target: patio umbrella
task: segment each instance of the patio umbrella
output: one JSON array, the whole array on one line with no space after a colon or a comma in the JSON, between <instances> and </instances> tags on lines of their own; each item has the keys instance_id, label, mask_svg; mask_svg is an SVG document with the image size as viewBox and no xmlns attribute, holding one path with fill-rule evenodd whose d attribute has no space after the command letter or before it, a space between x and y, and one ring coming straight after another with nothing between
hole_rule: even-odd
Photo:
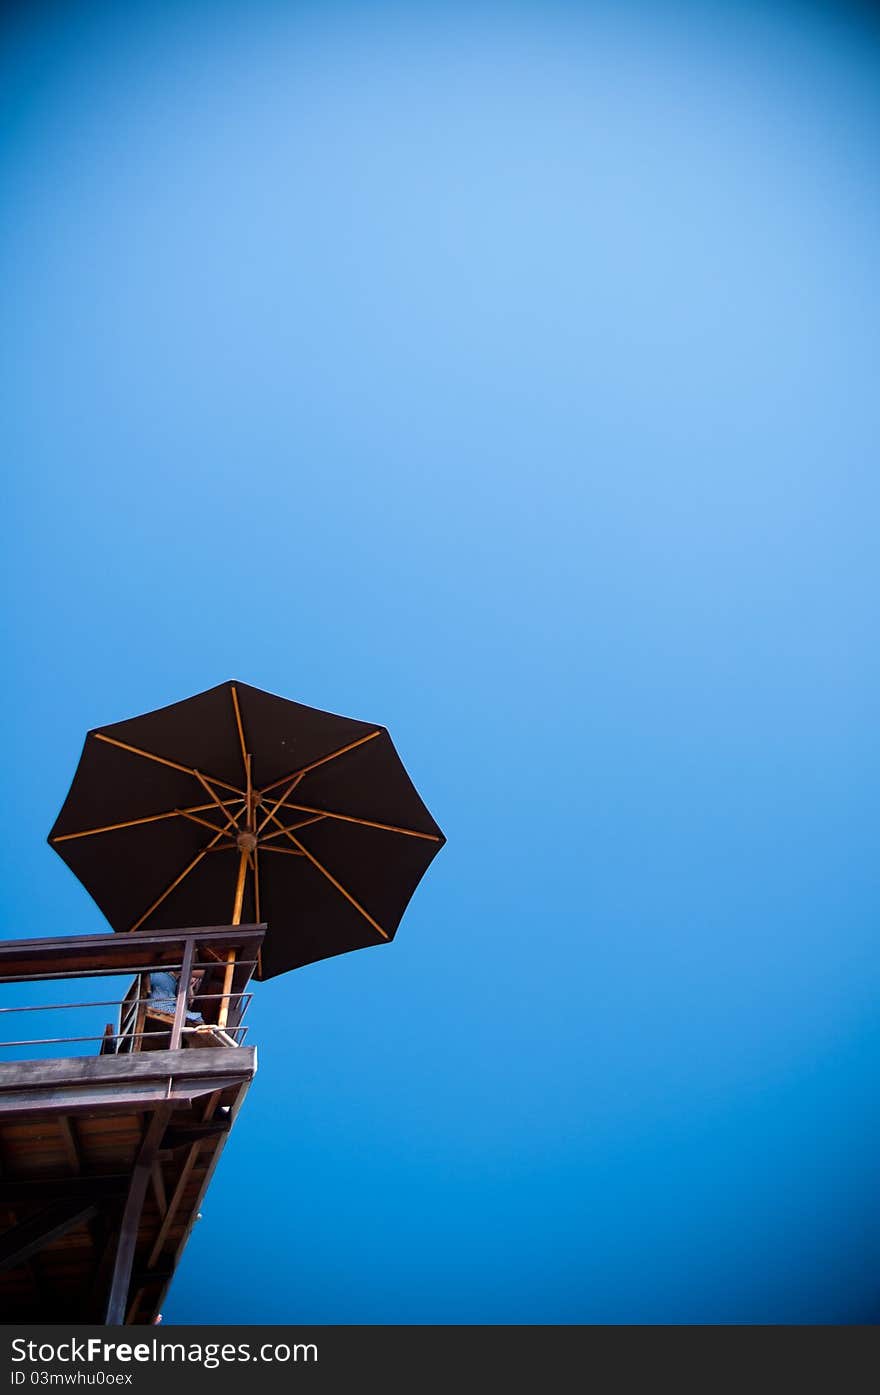
<instances>
[{"instance_id":1,"label":"patio umbrella","mask_svg":"<svg viewBox=\"0 0 880 1395\"><path fill-rule=\"evenodd\" d=\"M89 732L68 795L47 840L82 882L117 932L267 921L268 928L257 976L264 979L326 957L392 940L415 888L445 839L407 775L386 728L301 705L238 682L227 682L184 701Z\"/></svg>"}]
</instances>

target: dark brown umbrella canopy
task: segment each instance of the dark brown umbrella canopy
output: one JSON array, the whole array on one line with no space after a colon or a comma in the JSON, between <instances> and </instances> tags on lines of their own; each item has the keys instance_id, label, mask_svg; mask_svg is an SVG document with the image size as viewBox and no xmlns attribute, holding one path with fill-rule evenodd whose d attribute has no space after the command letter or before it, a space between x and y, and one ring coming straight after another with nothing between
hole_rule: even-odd
<instances>
[{"instance_id":1,"label":"dark brown umbrella canopy","mask_svg":"<svg viewBox=\"0 0 880 1395\"><path fill-rule=\"evenodd\" d=\"M414 787L385 729L285 700L239 682L228 682L171 706L89 732L71 788L48 839L50 843L86 887L116 932L262 921L269 923L258 977L266 978L323 958L390 940L422 875L445 840Z\"/></svg>"}]
</instances>

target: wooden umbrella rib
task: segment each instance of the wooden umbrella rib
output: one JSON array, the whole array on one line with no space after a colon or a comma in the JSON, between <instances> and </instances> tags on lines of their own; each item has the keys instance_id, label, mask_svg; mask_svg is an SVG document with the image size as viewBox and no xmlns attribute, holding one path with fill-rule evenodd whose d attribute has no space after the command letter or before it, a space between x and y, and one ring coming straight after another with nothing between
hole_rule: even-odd
<instances>
[{"instance_id":1,"label":"wooden umbrella rib","mask_svg":"<svg viewBox=\"0 0 880 1395\"><path fill-rule=\"evenodd\" d=\"M386 941L391 938L388 934L360 904L354 897L309 851L292 833L287 832L286 836L295 846L356 909Z\"/></svg>"},{"instance_id":2,"label":"wooden umbrella rib","mask_svg":"<svg viewBox=\"0 0 880 1395\"><path fill-rule=\"evenodd\" d=\"M182 816L199 825L220 833L225 833L225 829L218 829L216 824L209 821L187 811L180 810Z\"/></svg>"},{"instance_id":3,"label":"wooden umbrella rib","mask_svg":"<svg viewBox=\"0 0 880 1395\"><path fill-rule=\"evenodd\" d=\"M220 808L222 812L227 813L227 809L210 785L207 778L199 771L194 768L192 772L212 799L215 805ZM245 800L245 796L239 792L241 800Z\"/></svg>"},{"instance_id":4,"label":"wooden umbrella rib","mask_svg":"<svg viewBox=\"0 0 880 1395\"><path fill-rule=\"evenodd\" d=\"M246 775L248 775L248 760L245 740L236 685L232 684L230 687L235 716L236 723Z\"/></svg>"},{"instance_id":5,"label":"wooden umbrella rib","mask_svg":"<svg viewBox=\"0 0 880 1395\"><path fill-rule=\"evenodd\" d=\"M324 876L356 909L387 942L389 935L360 904L354 897L291 833L287 835L306 857Z\"/></svg>"},{"instance_id":6,"label":"wooden umbrella rib","mask_svg":"<svg viewBox=\"0 0 880 1395\"><path fill-rule=\"evenodd\" d=\"M291 856L300 857L305 855L294 848L281 847L264 843L260 843L260 849L262 852L273 853L278 853Z\"/></svg>"},{"instance_id":7,"label":"wooden umbrella rib","mask_svg":"<svg viewBox=\"0 0 880 1395\"><path fill-rule=\"evenodd\" d=\"M205 777L197 770L123 742L99 732L93 732L94 738L121 749L192 776L205 783ZM231 791L236 794L243 794L240 789L211 775L210 780L218 786Z\"/></svg>"},{"instance_id":8,"label":"wooden umbrella rib","mask_svg":"<svg viewBox=\"0 0 880 1395\"><path fill-rule=\"evenodd\" d=\"M428 841L441 842L440 838L436 835L402 827L390 825L383 823L337 812L291 802L285 803L282 807L305 813L309 813L323 817L357 824L421 839Z\"/></svg>"},{"instance_id":9,"label":"wooden umbrella rib","mask_svg":"<svg viewBox=\"0 0 880 1395\"><path fill-rule=\"evenodd\" d=\"M304 772L301 772L294 776L287 788L277 800L263 818L257 829L258 834L261 833L274 814L284 801L303 778Z\"/></svg>"},{"instance_id":10,"label":"wooden umbrella rib","mask_svg":"<svg viewBox=\"0 0 880 1395\"><path fill-rule=\"evenodd\" d=\"M211 851L223 836L228 832L230 825L234 828L236 824L233 816L228 816L226 825L215 836L196 856L192 861L166 889L134 925L130 927L130 932L136 931L194 868L207 853Z\"/></svg>"},{"instance_id":11,"label":"wooden umbrella rib","mask_svg":"<svg viewBox=\"0 0 880 1395\"><path fill-rule=\"evenodd\" d=\"M184 809L175 809L152 815L108 825L55 836L51 840L52 844L73 840L84 837L137 826L180 816L185 816L204 811L213 807L213 804L202 804ZM229 806L221 805L226 813Z\"/></svg>"},{"instance_id":12,"label":"wooden umbrella rib","mask_svg":"<svg viewBox=\"0 0 880 1395\"><path fill-rule=\"evenodd\" d=\"M337 758L375 738L381 734L381 729L376 729L365 736L340 748L317 760L275 781L261 789L259 793L264 794L291 780L295 774L300 777L319 766Z\"/></svg>"},{"instance_id":13,"label":"wooden umbrella rib","mask_svg":"<svg viewBox=\"0 0 880 1395\"><path fill-rule=\"evenodd\" d=\"M276 838L282 835L310 825L321 820L325 816L321 815L317 815L302 820L292 825L277 828L264 835L261 841L261 846L265 846L267 840L271 838Z\"/></svg>"},{"instance_id":14,"label":"wooden umbrella rib","mask_svg":"<svg viewBox=\"0 0 880 1395\"><path fill-rule=\"evenodd\" d=\"M216 837L205 847L197 855L140 918L129 930L133 932L138 929L195 867L219 840L226 830L224 829L217 833Z\"/></svg>"}]
</instances>

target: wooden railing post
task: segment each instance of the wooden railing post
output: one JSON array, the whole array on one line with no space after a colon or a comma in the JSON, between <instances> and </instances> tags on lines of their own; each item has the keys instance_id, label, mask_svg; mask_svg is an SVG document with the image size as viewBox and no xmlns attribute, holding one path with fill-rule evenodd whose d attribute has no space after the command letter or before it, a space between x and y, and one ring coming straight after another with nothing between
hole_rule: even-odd
<instances>
[{"instance_id":1,"label":"wooden railing post","mask_svg":"<svg viewBox=\"0 0 880 1395\"><path fill-rule=\"evenodd\" d=\"M192 973L192 967L195 938L189 935L186 939L178 984L174 1021L172 1028L169 1049L173 1050L180 1047L182 1028L184 1023L189 993L189 986Z\"/></svg>"},{"instance_id":2,"label":"wooden railing post","mask_svg":"<svg viewBox=\"0 0 880 1395\"><path fill-rule=\"evenodd\" d=\"M137 1053L143 1049L143 1034L145 1030L147 1005L146 1001L149 997L151 989L149 973L139 973L135 981L136 985L137 1002L134 1017L130 1050Z\"/></svg>"},{"instance_id":3,"label":"wooden railing post","mask_svg":"<svg viewBox=\"0 0 880 1395\"><path fill-rule=\"evenodd\" d=\"M235 949L228 950L223 983L223 994L218 1015L218 1025L221 1029L226 1027L228 1017L230 997L236 958Z\"/></svg>"}]
</instances>

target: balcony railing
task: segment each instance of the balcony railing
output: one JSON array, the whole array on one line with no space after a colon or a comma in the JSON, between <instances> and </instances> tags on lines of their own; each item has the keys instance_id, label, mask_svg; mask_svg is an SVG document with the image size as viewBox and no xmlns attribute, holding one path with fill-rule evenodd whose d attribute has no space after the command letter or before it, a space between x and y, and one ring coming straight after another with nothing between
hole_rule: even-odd
<instances>
[{"instance_id":1,"label":"balcony railing","mask_svg":"<svg viewBox=\"0 0 880 1395\"><path fill-rule=\"evenodd\" d=\"M253 994L247 989L257 961L266 926L234 926L36 940L0 941L0 980L6 1001L0 1004L0 1060L20 1059L23 1051L43 1057L84 1054L89 1049L112 1055L185 1046L241 1046L248 1032L244 1019ZM15 1001L29 984L46 984L50 996L64 1001L29 1002ZM102 994L103 979L127 978L127 990L119 997ZM75 998L55 985L88 980L87 996Z\"/></svg>"}]
</instances>

